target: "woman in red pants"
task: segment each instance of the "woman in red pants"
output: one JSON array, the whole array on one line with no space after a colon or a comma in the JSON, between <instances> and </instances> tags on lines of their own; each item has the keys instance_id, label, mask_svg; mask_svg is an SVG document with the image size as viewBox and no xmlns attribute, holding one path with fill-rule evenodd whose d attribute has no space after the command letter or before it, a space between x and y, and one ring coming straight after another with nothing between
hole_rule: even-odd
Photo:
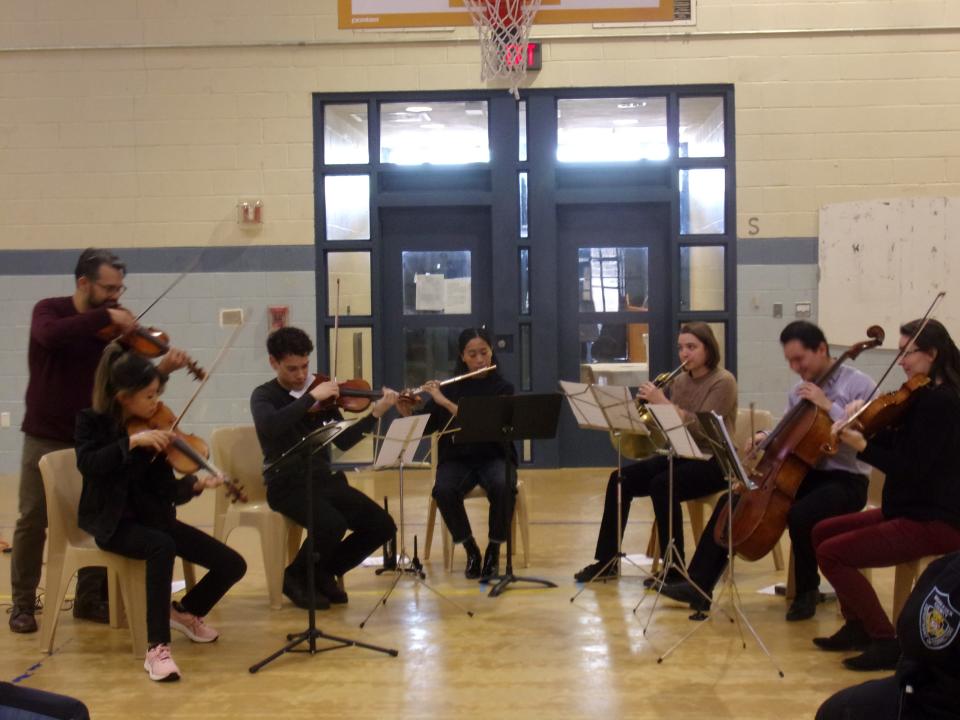
<instances>
[{"instance_id":1,"label":"woman in red pants","mask_svg":"<svg viewBox=\"0 0 960 720\"><path fill-rule=\"evenodd\" d=\"M904 351L899 361L908 379L921 374L930 377L931 383L915 391L899 421L867 440L857 430L846 429L839 439L857 450L859 458L887 474L880 508L835 517L816 524L812 536L819 566L836 591L846 623L832 636L813 639L815 644L823 650L843 651L860 650L862 654L843 660L846 667L857 670L894 669L900 653L893 626L881 605L874 590L859 569L891 566L926 556L943 554L960 549L960 463L954 454L960 446L960 352L943 325L931 319L911 345L911 339L921 325L919 319L901 327L900 347Z\"/></svg>"}]
</instances>

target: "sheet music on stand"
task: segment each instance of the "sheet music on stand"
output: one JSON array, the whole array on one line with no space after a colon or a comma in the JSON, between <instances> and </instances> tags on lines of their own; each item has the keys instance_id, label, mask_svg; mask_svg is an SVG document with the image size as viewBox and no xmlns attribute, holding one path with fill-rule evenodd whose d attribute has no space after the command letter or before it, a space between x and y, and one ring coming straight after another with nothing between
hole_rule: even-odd
<instances>
[{"instance_id":1,"label":"sheet music on stand","mask_svg":"<svg viewBox=\"0 0 960 720\"><path fill-rule=\"evenodd\" d=\"M677 457L688 459L703 460L709 460L711 455L703 452L699 447L687 429L686 425L674 406L669 404L652 404L647 406L656 421L667 437Z\"/></svg>"},{"instance_id":2,"label":"sheet music on stand","mask_svg":"<svg viewBox=\"0 0 960 720\"><path fill-rule=\"evenodd\" d=\"M627 386L606 386L571 382L561 380L560 385L580 428L635 434L647 436L649 431L641 418L636 404Z\"/></svg>"},{"instance_id":3,"label":"sheet music on stand","mask_svg":"<svg viewBox=\"0 0 960 720\"><path fill-rule=\"evenodd\" d=\"M395 468L402 464L409 465L415 462L415 453L423 437L430 415L414 415L409 417L396 419L392 421L380 445L379 451L372 467L376 470Z\"/></svg>"},{"instance_id":4,"label":"sheet music on stand","mask_svg":"<svg viewBox=\"0 0 960 720\"><path fill-rule=\"evenodd\" d=\"M714 411L697 413L697 416L707 438L716 449L714 453L726 477L731 477L750 490L756 489L757 486L741 463L740 458L733 441L730 437L722 417Z\"/></svg>"}]
</instances>

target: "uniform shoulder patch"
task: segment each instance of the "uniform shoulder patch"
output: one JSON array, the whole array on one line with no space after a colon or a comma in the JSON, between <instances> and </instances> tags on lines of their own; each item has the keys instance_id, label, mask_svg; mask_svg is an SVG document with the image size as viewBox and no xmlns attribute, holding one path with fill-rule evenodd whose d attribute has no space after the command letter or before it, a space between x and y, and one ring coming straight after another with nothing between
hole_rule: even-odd
<instances>
[{"instance_id":1,"label":"uniform shoulder patch","mask_svg":"<svg viewBox=\"0 0 960 720\"><path fill-rule=\"evenodd\" d=\"M950 595L941 591L935 585L923 601L920 611L920 635L924 646L931 650L941 650L950 645L956 637L960 628L960 614L951 604Z\"/></svg>"}]
</instances>

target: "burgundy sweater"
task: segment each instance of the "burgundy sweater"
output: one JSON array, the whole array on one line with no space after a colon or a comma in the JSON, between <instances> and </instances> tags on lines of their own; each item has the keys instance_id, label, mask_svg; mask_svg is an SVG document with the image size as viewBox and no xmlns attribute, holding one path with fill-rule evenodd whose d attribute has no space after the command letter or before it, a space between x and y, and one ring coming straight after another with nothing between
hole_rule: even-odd
<instances>
[{"instance_id":1,"label":"burgundy sweater","mask_svg":"<svg viewBox=\"0 0 960 720\"><path fill-rule=\"evenodd\" d=\"M110 324L110 317L106 307L78 313L74 305L72 296L43 299L33 309L28 355L29 377L25 400L26 410L21 428L25 433L38 437L73 444L76 418L80 411L91 406L92 389L96 369L106 343L95 336L96 332Z\"/></svg>"}]
</instances>

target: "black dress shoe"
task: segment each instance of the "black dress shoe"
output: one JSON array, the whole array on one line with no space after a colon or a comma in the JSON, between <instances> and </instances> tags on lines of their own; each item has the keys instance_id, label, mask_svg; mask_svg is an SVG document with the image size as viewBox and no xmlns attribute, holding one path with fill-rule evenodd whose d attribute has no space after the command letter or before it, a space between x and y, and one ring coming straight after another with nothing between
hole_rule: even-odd
<instances>
[{"instance_id":1,"label":"black dress shoe","mask_svg":"<svg viewBox=\"0 0 960 720\"><path fill-rule=\"evenodd\" d=\"M898 641L894 638L886 638L884 639L875 639L870 643L862 654L843 660L844 666L851 670L864 671L895 670L901 653Z\"/></svg>"},{"instance_id":2,"label":"black dress shoe","mask_svg":"<svg viewBox=\"0 0 960 720\"><path fill-rule=\"evenodd\" d=\"M819 599L819 589L813 589L796 595L785 616L786 620L792 622L805 620L814 617Z\"/></svg>"},{"instance_id":3,"label":"black dress shoe","mask_svg":"<svg viewBox=\"0 0 960 720\"><path fill-rule=\"evenodd\" d=\"M847 621L836 633L828 637L815 637L812 642L821 649L829 651L839 651L860 650L865 648L870 644L871 639L864 629L861 623L854 621Z\"/></svg>"},{"instance_id":4,"label":"black dress shoe","mask_svg":"<svg viewBox=\"0 0 960 720\"><path fill-rule=\"evenodd\" d=\"M660 591L662 595L679 602L689 604L690 608L699 612L705 612L710 610L711 601L704 597L695 587L685 580L675 583L665 584Z\"/></svg>"},{"instance_id":5,"label":"black dress shoe","mask_svg":"<svg viewBox=\"0 0 960 720\"><path fill-rule=\"evenodd\" d=\"M574 574L575 581L585 583L595 579L598 580L604 580L617 577L617 563L606 560L602 560L591 564L583 568Z\"/></svg>"},{"instance_id":6,"label":"black dress shoe","mask_svg":"<svg viewBox=\"0 0 960 720\"><path fill-rule=\"evenodd\" d=\"M479 548L472 539L464 543L464 548L467 554L467 559L464 574L467 579L478 579L481 575L481 570L482 558Z\"/></svg>"},{"instance_id":7,"label":"black dress shoe","mask_svg":"<svg viewBox=\"0 0 960 720\"><path fill-rule=\"evenodd\" d=\"M38 626L34 614L18 607L14 605L9 621L9 625L11 632L24 634L37 632Z\"/></svg>"},{"instance_id":8,"label":"black dress shoe","mask_svg":"<svg viewBox=\"0 0 960 720\"><path fill-rule=\"evenodd\" d=\"M488 580L500 574L499 573L500 543L490 542L487 547L484 554L483 563L480 575L481 580Z\"/></svg>"},{"instance_id":9,"label":"black dress shoe","mask_svg":"<svg viewBox=\"0 0 960 720\"><path fill-rule=\"evenodd\" d=\"M309 609L309 598L305 587L287 574L285 573L282 592L296 606L303 609ZM330 605L329 599L319 591L315 593L315 610L324 610L329 609Z\"/></svg>"},{"instance_id":10,"label":"black dress shoe","mask_svg":"<svg viewBox=\"0 0 960 720\"><path fill-rule=\"evenodd\" d=\"M346 604L348 601L348 595L342 588L334 575L327 573L319 573L317 580L317 586L318 592L324 596L333 604Z\"/></svg>"},{"instance_id":11,"label":"black dress shoe","mask_svg":"<svg viewBox=\"0 0 960 720\"><path fill-rule=\"evenodd\" d=\"M72 612L74 618L105 624L109 624L109 606L108 601L100 600L85 601L75 600Z\"/></svg>"},{"instance_id":12,"label":"black dress shoe","mask_svg":"<svg viewBox=\"0 0 960 720\"><path fill-rule=\"evenodd\" d=\"M680 572L673 568L670 569L665 578L662 570L648 577L643 580L643 586L648 589L658 587L662 578L664 578L664 584L675 584L686 581L684 577Z\"/></svg>"}]
</instances>

